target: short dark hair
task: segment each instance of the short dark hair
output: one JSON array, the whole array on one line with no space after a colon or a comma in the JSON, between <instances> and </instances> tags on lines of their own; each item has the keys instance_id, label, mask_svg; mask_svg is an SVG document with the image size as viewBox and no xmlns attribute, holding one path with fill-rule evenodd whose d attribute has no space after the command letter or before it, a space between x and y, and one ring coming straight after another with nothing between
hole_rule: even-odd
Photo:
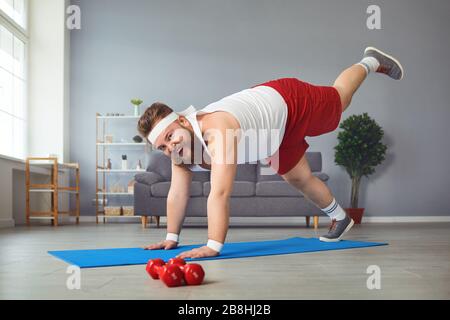
<instances>
[{"instance_id":1,"label":"short dark hair","mask_svg":"<svg viewBox=\"0 0 450 320\"><path fill-rule=\"evenodd\" d=\"M154 127L157 122L172 113L174 111L170 107L163 103L159 102L155 102L148 108L146 110L143 115L139 119L137 127L139 132L142 136L146 138Z\"/></svg>"}]
</instances>

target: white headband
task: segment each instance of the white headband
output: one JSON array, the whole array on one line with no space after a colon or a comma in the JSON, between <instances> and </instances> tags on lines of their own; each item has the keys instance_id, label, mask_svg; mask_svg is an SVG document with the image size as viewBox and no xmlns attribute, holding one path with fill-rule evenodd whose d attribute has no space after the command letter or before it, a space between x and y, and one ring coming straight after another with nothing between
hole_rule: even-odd
<instances>
[{"instance_id":1,"label":"white headband","mask_svg":"<svg viewBox=\"0 0 450 320\"><path fill-rule=\"evenodd\" d=\"M151 131L148 136L148 140L154 145L159 135L174 121L178 119L179 115L187 116L189 114L197 110L192 106L190 106L190 107L183 111L178 113L174 112L173 112L164 118L160 120L157 124Z\"/></svg>"},{"instance_id":2,"label":"white headband","mask_svg":"<svg viewBox=\"0 0 450 320\"><path fill-rule=\"evenodd\" d=\"M174 121L178 119L178 114L174 112L173 112L167 116L159 121L155 127L153 128L148 137L149 141L153 144L155 144L156 140L161 133Z\"/></svg>"}]
</instances>

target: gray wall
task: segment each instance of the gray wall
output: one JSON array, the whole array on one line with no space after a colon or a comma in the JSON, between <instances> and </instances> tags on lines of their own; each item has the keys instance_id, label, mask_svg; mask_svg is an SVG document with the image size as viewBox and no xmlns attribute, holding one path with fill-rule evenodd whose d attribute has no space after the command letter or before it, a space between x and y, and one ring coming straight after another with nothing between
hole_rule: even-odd
<instances>
[{"instance_id":1,"label":"gray wall","mask_svg":"<svg viewBox=\"0 0 450 320\"><path fill-rule=\"evenodd\" d=\"M80 161L82 176L82 214L93 214L90 201L94 196L95 112L131 112L128 101L133 96L143 97L147 105L156 100L166 102L178 111L191 104L201 107L225 96L261 82L275 78L292 76L317 84L331 84L342 69L358 61L366 45L374 45L390 51L400 58L406 70L406 78L399 83L379 75L371 75L354 98L352 106L343 116L367 112L384 128L389 149L387 159L370 178L363 181L361 200L368 216L450 215L447 203L450 181L448 175L450 131L447 126L450 115L448 99L450 69L448 33L450 29L450 2L443 0L360 1L238 0L227 1L203 0L150 1L146 0L80 0L71 2L82 7L82 29L71 33L71 161ZM312 151L321 151L324 156L324 170L331 175L330 185L338 200L348 206L350 182L344 170L333 163L337 132L309 140ZM369 4L378 4L381 8L382 30L371 31L366 28L366 9Z\"/></svg>"}]
</instances>

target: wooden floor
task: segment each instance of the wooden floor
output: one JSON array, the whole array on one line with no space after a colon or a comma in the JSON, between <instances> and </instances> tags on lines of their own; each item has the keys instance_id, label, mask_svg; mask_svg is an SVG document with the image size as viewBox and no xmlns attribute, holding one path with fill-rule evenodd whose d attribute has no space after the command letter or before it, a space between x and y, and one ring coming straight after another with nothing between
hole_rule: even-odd
<instances>
[{"instance_id":1,"label":"wooden floor","mask_svg":"<svg viewBox=\"0 0 450 320\"><path fill-rule=\"evenodd\" d=\"M206 272L206 284L196 287L166 288L161 282L149 279L143 265L133 266L87 269L81 271L81 290L67 290L66 283L68 276L66 272L67 264L45 253L50 250L140 246L160 240L165 234L164 225L159 230L153 227L143 230L139 224L82 224L78 226L70 225L57 227L39 226L0 230L0 299L337 299L450 299L450 223L370 224L354 227L347 238L354 240L379 241L389 242L389 246L346 250L202 262ZM288 227L266 228L233 227L229 232L228 241L248 241L286 238L296 236L310 237L322 235L327 229L321 228L316 232L312 229ZM182 238L185 244L203 243L207 237L206 228L191 228L183 229ZM381 271L381 290L368 290L366 283L369 276L366 272L369 265L378 265Z\"/></svg>"}]
</instances>

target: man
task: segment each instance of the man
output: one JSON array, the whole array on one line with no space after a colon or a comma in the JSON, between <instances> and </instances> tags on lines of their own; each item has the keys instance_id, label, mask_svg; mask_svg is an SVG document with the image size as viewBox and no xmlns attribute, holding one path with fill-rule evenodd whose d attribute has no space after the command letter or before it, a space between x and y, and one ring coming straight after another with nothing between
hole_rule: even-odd
<instances>
[{"instance_id":1,"label":"man","mask_svg":"<svg viewBox=\"0 0 450 320\"><path fill-rule=\"evenodd\" d=\"M273 169L330 217L332 221L328 234L320 237L320 241L340 241L345 233L349 231L353 225L353 221L336 201L327 186L319 179L312 174L305 156L308 145L305 140L305 136L315 136L331 132L337 128L342 114L348 107L354 94L370 72L383 73L394 79L399 80L403 78L403 68L395 58L373 47L367 47L363 59L342 72L332 86L315 86L296 79L278 79L244 90L213 103L199 111L192 107L180 113L176 113L169 107L161 103L154 103L139 120L138 128L141 134L155 147L172 158L172 178L167 200L167 239L147 247L145 249L171 249L177 246L187 204L192 176L192 171L196 168L211 170L211 190L207 201L208 223L208 241L206 246L182 253L179 258L195 258L215 256L219 254L225 241L229 223L229 198L232 190L237 164L267 159ZM246 152L246 133L250 131L257 132L256 141L266 140L273 131L279 135L270 149ZM201 150L202 157L198 159L196 150ZM254 139L250 144L256 144Z\"/></svg>"}]
</instances>

